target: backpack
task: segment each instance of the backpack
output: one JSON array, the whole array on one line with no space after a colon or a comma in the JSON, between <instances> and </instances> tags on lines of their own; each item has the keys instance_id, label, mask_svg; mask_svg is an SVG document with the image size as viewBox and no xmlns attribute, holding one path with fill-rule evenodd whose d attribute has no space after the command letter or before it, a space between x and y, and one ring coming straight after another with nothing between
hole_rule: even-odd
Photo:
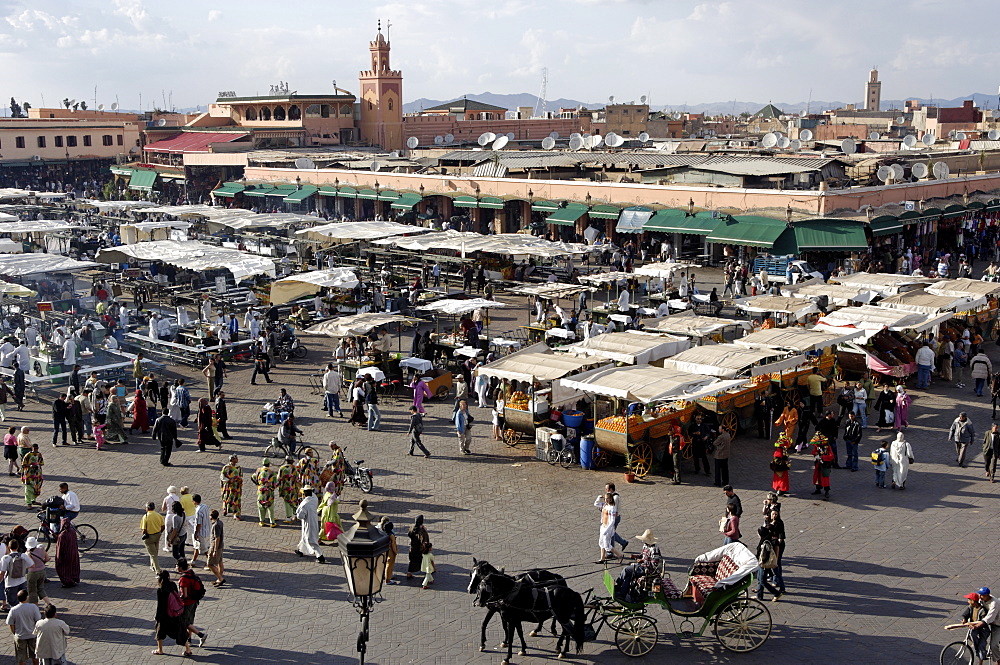
<instances>
[{"instance_id":1,"label":"backpack","mask_svg":"<svg viewBox=\"0 0 1000 665\"><path fill-rule=\"evenodd\" d=\"M872 464L876 466L881 465L884 461L885 450L879 448L871 453L871 458Z\"/></svg>"},{"instance_id":2,"label":"backpack","mask_svg":"<svg viewBox=\"0 0 1000 665\"><path fill-rule=\"evenodd\" d=\"M189 598L195 601L199 601L205 597L206 589L198 576L192 572L188 571L190 573L189 577L195 582L195 584L190 591Z\"/></svg>"},{"instance_id":3,"label":"backpack","mask_svg":"<svg viewBox=\"0 0 1000 665\"><path fill-rule=\"evenodd\" d=\"M182 600L176 591L172 591L168 594L167 601L167 615L174 618L181 616L184 610L184 606Z\"/></svg>"},{"instance_id":4,"label":"backpack","mask_svg":"<svg viewBox=\"0 0 1000 665\"><path fill-rule=\"evenodd\" d=\"M25 563L21 557L20 553L13 553L9 555L10 559L8 570L8 575L10 579L17 579L25 577L26 573L26 567Z\"/></svg>"}]
</instances>

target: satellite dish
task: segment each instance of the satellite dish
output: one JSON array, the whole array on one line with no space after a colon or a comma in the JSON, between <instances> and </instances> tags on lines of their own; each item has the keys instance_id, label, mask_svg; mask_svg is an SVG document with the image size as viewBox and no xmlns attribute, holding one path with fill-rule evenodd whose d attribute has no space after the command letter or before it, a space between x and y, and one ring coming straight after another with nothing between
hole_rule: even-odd
<instances>
[{"instance_id":1,"label":"satellite dish","mask_svg":"<svg viewBox=\"0 0 1000 665\"><path fill-rule=\"evenodd\" d=\"M515 134L512 132L508 132L506 135L506 137L509 141L515 139Z\"/></svg>"},{"instance_id":2,"label":"satellite dish","mask_svg":"<svg viewBox=\"0 0 1000 665\"><path fill-rule=\"evenodd\" d=\"M790 142L790 146L791 150L796 151L800 150L802 146L800 139L792 139Z\"/></svg>"},{"instance_id":3,"label":"satellite dish","mask_svg":"<svg viewBox=\"0 0 1000 665\"><path fill-rule=\"evenodd\" d=\"M487 143L491 143L496 140L497 136L498 135L492 132L486 132L487 139Z\"/></svg>"},{"instance_id":4,"label":"satellite dish","mask_svg":"<svg viewBox=\"0 0 1000 665\"><path fill-rule=\"evenodd\" d=\"M507 145L509 141L508 137L504 135L499 137L495 139L491 147L492 150L496 151L500 150Z\"/></svg>"},{"instance_id":5,"label":"satellite dish","mask_svg":"<svg viewBox=\"0 0 1000 665\"><path fill-rule=\"evenodd\" d=\"M477 140L477 143L481 146L485 147L492 139L489 138L490 134L488 132L480 135Z\"/></svg>"},{"instance_id":6,"label":"satellite dish","mask_svg":"<svg viewBox=\"0 0 1000 665\"><path fill-rule=\"evenodd\" d=\"M559 138L559 133L556 131L552 131L554 132L550 132L549 137L555 140Z\"/></svg>"},{"instance_id":7,"label":"satellite dish","mask_svg":"<svg viewBox=\"0 0 1000 665\"><path fill-rule=\"evenodd\" d=\"M851 155L856 153L857 147L855 141L849 138L843 140L841 144L841 148L842 152L846 155Z\"/></svg>"},{"instance_id":8,"label":"satellite dish","mask_svg":"<svg viewBox=\"0 0 1000 665\"><path fill-rule=\"evenodd\" d=\"M682 114L678 112L674 112L673 117L675 120L679 120L682 118Z\"/></svg>"},{"instance_id":9,"label":"satellite dish","mask_svg":"<svg viewBox=\"0 0 1000 665\"><path fill-rule=\"evenodd\" d=\"M625 141L623 137L619 135L615 134L613 138L613 143L610 136L605 138L605 143L612 147L619 147L623 145Z\"/></svg>"},{"instance_id":10,"label":"satellite dish","mask_svg":"<svg viewBox=\"0 0 1000 665\"><path fill-rule=\"evenodd\" d=\"M877 132L871 132L868 137L869 140L877 140L881 139L881 135Z\"/></svg>"},{"instance_id":11,"label":"satellite dish","mask_svg":"<svg viewBox=\"0 0 1000 665\"><path fill-rule=\"evenodd\" d=\"M784 133L780 131L775 131L774 133L777 138L779 139L784 136Z\"/></svg>"},{"instance_id":12,"label":"satellite dish","mask_svg":"<svg viewBox=\"0 0 1000 665\"><path fill-rule=\"evenodd\" d=\"M610 95L608 98L608 102L612 104L614 103L614 99L615 99L613 95Z\"/></svg>"},{"instance_id":13,"label":"satellite dish","mask_svg":"<svg viewBox=\"0 0 1000 665\"><path fill-rule=\"evenodd\" d=\"M595 134L589 138L589 148L594 149L598 147L602 144L604 140L603 136L599 134Z\"/></svg>"},{"instance_id":14,"label":"satellite dish","mask_svg":"<svg viewBox=\"0 0 1000 665\"><path fill-rule=\"evenodd\" d=\"M932 146L935 142L935 138L933 134L929 133L925 133L921 140L922 144L926 146Z\"/></svg>"},{"instance_id":15,"label":"satellite dish","mask_svg":"<svg viewBox=\"0 0 1000 665\"><path fill-rule=\"evenodd\" d=\"M641 132L638 137L640 141L640 142L644 143L649 141L649 134L645 132Z\"/></svg>"},{"instance_id":16,"label":"satellite dish","mask_svg":"<svg viewBox=\"0 0 1000 665\"><path fill-rule=\"evenodd\" d=\"M926 164L922 163L916 163L912 165L911 171L912 175L917 178L920 179L926 178L928 174L928 168Z\"/></svg>"},{"instance_id":17,"label":"satellite dish","mask_svg":"<svg viewBox=\"0 0 1000 665\"><path fill-rule=\"evenodd\" d=\"M544 138L541 143L541 147L545 150L552 150L555 146L555 139L550 136Z\"/></svg>"},{"instance_id":18,"label":"satellite dish","mask_svg":"<svg viewBox=\"0 0 1000 665\"><path fill-rule=\"evenodd\" d=\"M112 103L111 107L111 111L116 112L118 111L119 107L118 101L114 103Z\"/></svg>"},{"instance_id":19,"label":"satellite dish","mask_svg":"<svg viewBox=\"0 0 1000 665\"><path fill-rule=\"evenodd\" d=\"M899 164L894 164L889 168L891 168L893 180L897 182L902 181L905 172L903 167Z\"/></svg>"},{"instance_id":20,"label":"satellite dish","mask_svg":"<svg viewBox=\"0 0 1000 665\"><path fill-rule=\"evenodd\" d=\"M436 145L440 145L444 143L444 139L442 136L438 135L434 137L434 144ZM479 145L483 145L482 143Z\"/></svg>"},{"instance_id":21,"label":"satellite dish","mask_svg":"<svg viewBox=\"0 0 1000 665\"><path fill-rule=\"evenodd\" d=\"M569 142L569 149L575 151L580 150L583 146L583 139L578 135L571 138Z\"/></svg>"},{"instance_id":22,"label":"satellite dish","mask_svg":"<svg viewBox=\"0 0 1000 665\"><path fill-rule=\"evenodd\" d=\"M913 135L907 135L903 140L903 145L907 148L911 149L915 147L917 143L917 138Z\"/></svg>"},{"instance_id":23,"label":"satellite dish","mask_svg":"<svg viewBox=\"0 0 1000 665\"><path fill-rule=\"evenodd\" d=\"M158 127L163 127L167 125L167 123L166 119L161 118L156 123Z\"/></svg>"},{"instance_id":24,"label":"satellite dish","mask_svg":"<svg viewBox=\"0 0 1000 665\"><path fill-rule=\"evenodd\" d=\"M392 159L397 159L402 157L402 151L398 150L393 150L389 155Z\"/></svg>"},{"instance_id":25,"label":"satellite dish","mask_svg":"<svg viewBox=\"0 0 1000 665\"><path fill-rule=\"evenodd\" d=\"M989 140L995 140L993 141L1000 139L1000 131L994 129L989 131L987 136Z\"/></svg>"},{"instance_id":26,"label":"satellite dish","mask_svg":"<svg viewBox=\"0 0 1000 665\"><path fill-rule=\"evenodd\" d=\"M962 132L958 132L955 137L958 140L965 140L967 137L966 133Z\"/></svg>"},{"instance_id":27,"label":"satellite dish","mask_svg":"<svg viewBox=\"0 0 1000 665\"><path fill-rule=\"evenodd\" d=\"M640 104L645 104L647 99L647 97L646 95L642 95L640 98Z\"/></svg>"},{"instance_id":28,"label":"satellite dish","mask_svg":"<svg viewBox=\"0 0 1000 665\"><path fill-rule=\"evenodd\" d=\"M316 167L315 163L311 159L304 157L300 157L295 160L294 164L297 169L309 170L310 169L315 169Z\"/></svg>"},{"instance_id":29,"label":"satellite dish","mask_svg":"<svg viewBox=\"0 0 1000 665\"><path fill-rule=\"evenodd\" d=\"M800 139L804 141L809 141L813 139L813 133L810 129L805 129L800 132Z\"/></svg>"},{"instance_id":30,"label":"satellite dish","mask_svg":"<svg viewBox=\"0 0 1000 665\"><path fill-rule=\"evenodd\" d=\"M892 175L892 169L889 167L884 165L879 167L876 173L876 177L882 182L886 182Z\"/></svg>"},{"instance_id":31,"label":"satellite dish","mask_svg":"<svg viewBox=\"0 0 1000 665\"><path fill-rule=\"evenodd\" d=\"M102 102L102 104L99 104L97 108L98 111L102 112L105 110L105 106Z\"/></svg>"},{"instance_id":32,"label":"satellite dish","mask_svg":"<svg viewBox=\"0 0 1000 665\"><path fill-rule=\"evenodd\" d=\"M773 133L769 132L763 136L761 143L762 146L766 148L772 148L776 146L778 142L778 137Z\"/></svg>"},{"instance_id":33,"label":"satellite dish","mask_svg":"<svg viewBox=\"0 0 1000 665\"><path fill-rule=\"evenodd\" d=\"M419 144L419 139L416 137L409 137L406 142L406 146L411 150L415 149Z\"/></svg>"},{"instance_id":34,"label":"satellite dish","mask_svg":"<svg viewBox=\"0 0 1000 665\"><path fill-rule=\"evenodd\" d=\"M902 124L905 123L905 117L903 116L899 116L895 119L898 124Z\"/></svg>"},{"instance_id":35,"label":"satellite dish","mask_svg":"<svg viewBox=\"0 0 1000 665\"><path fill-rule=\"evenodd\" d=\"M944 162L938 162L934 164L932 171L936 179L947 179L950 172L948 165Z\"/></svg>"},{"instance_id":36,"label":"satellite dish","mask_svg":"<svg viewBox=\"0 0 1000 665\"><path fill-rule=\"evenodd\" d=\"M948 134L948 138L953 139L956 137L956 132L955 130L951 130Z\"/></svg>"},{"instance_id":37,"label":"satellite dish","mask_svg":"<svg viewBox=\"0 0 1000 665\"><path fill-rule=\"evenodd\" d=\"M790 141L786 136L781 136L778 140L777 146L781 149L787 149L790 145Z\"/></svg>"},{"instance_id":38,"label":"satellite dish","mask_svg":"<svg viewBox=\"0 0 1000 665\"><path fill-rule=\"evenodd\" d=\"M605 144L611 147L617 147L617 139L619 138L617 134L613 132L608 132L605 136L604 140Z\"/></svg>"},{"instance_id":39,"label":"satellite dish","mask_svg":"<svg viewBox=\"0 0 1000 665\"><path fill-rule=\"evenodd\" d=\"M454 135L450 133L449 133L444 136L444 142L449 144L454 142Z\"/></svg>"},{"instance_id":40,"label":"satellite dish","mask_svg":"<svg viewBox=\"0 0 1000 665\"><path fill-rule=\"evenodd\" d=\"M372 172L379 172L382 167L382 166L379 162L375 161L374 160L371 164L370 169Z\"/></svg>"},{"instance_id":41,"label":"satellite dish","mask_svg":"<svg viewBox=\"0 0 1000 665\"><path fill-rule=\"evenodd\" d=\"M571 134L569 138L571 139L576 138L582 138L582 136L580 133L576 132L575 132Z\"/></svg>"}]
</instances>

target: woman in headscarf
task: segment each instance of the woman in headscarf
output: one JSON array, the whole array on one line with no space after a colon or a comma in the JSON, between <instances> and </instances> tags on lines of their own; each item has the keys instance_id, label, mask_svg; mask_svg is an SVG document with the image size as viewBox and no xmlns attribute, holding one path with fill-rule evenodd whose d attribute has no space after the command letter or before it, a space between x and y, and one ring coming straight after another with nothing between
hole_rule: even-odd
<instances>
[{"instance_id":1,"label":"woman in headscarf","mask_svg":"<svg viewBox=\"0 0 1000 665\"><path fill-rule=\"evenodd\" d=\"M901 384L896 387L895 409L894 416L895 420L894 427L898 430L906 429L908 425L908 409L912 401L912 399Z\"/></svg>"},{"instance_id":2,"label":"woman in headscarf","mask_svg":"<svg viewBox=\"0 0 1000 665\"><path fill-rule=\"evenodd\" d=\"M183 624L180 617L171 617L168 610L168 601L171 595L178 593L177 585L171 580L169 571L164 570L157 574L158 583L156 612L154 619L156 623L155 630L155 637L158 648L150 653L157 655L163 655L163 640L167 638L174 639L178 645L184 646L184 656L189 658L192 654L188 638L188 629Z\"/></svg>"},{"instance_id":3,"label":"woman in headscarf","mask_svg":"<svg viewBox=\"0 0 1000 665\"><path fill-rule=\"evenodd\" d=\"M123 416L120 398L115 394L111 399L107 409L106 421L107 425L104 431L104 436L107 443L116 443L127 444L128 441L123 422Z\"/></svg>"},{"instance_id":4,"label":"woman in headscarf","mask_svg":"<svg viewBox=\"0 0 1000 665\"><path fill-rule=\"evenodd\" d=\"M229 463L224 466L220 474L221 491L223 506L223 516L227 516L231 512L235 520L241 520L241 511L243 476L242 469L239 465L238 455L231 455Z\"/></svg>"},{"instance_id":5,"label":"woman in headscarf","mask_svg":"<svg viewBox=\"0 0 1000 665\"><path fill-rule=\"evenodd\" d=\"M775 422L775 424L784 427L784 433L789 438L793 438L796 425L799 420L799 416L798 412L791 403L786 403L781 414Z\"/></svg>"},{"instance_id":6,"label":"woman in headscarf","mask_svg":"<svg viewBox=\"0 0 1000 665\"><path fill-rule=\"evenodd\" d=\"M145 435L149 430L148 411L145 397L141 389L137 389L134 394L134 398L131 407L131 412L133 419L132 423L129 428L129 434L139 428Z\"/></svg>"},{"instance_id":7,"label":"woman in headscarf","mask_svg":"<svg viewBox=\"0 0 1000 665\"><path fill-rule=\"evenodd\" d=\"M364 397L365 393L364 384L364 377L358 377L353 383L350 390L350 395L352 407L350 417L348 421L352 426L356 426L367 427L368 420L364 407Z\"/></svg>"},{"instance_id":8,"label":"woman in headscarf","mask_svg":"<svg viewBox=\"0 0 1000 665\"><path fill-rule=\"evenodd\" d=\"M386 562L384 578L387 584L393 585L398 583L398 581L392 580L396 558L398 554L398 547L394 531L394 526L387 516L383 516L380 521L379 525L379 529L389 537L389 550Z\"/></svg>"},{"instance_id":9,"label":"woman in headscarf","mask_svg":"<svg viewBox=\"0 0 1000 665\"><path fill-rule=\"evenodd\" d=\"M60 523L60 531L57 538L56 544L55 565L56 571L64 588L72 587L80 583L80 563L77 532L72 527L69 519L63 518Z\"/></svg>"},{"instance_id":10,"label":"woman in headscarf","mask_svg":"<svg viewBox=\"0 0 1000 665\"><path fill-rule=\"evenodd\" d=\"M42 468L44 464L43 457L39 451L38 444L33 444L30 452L24 455L21 461L21 480L24 486L24 494L26 503L29 507L35 504L37 498L41 492L44 479Z\"/></svg>"},{"instance_id":11,"label":"woman in headscarf","mask_svg":"<svg viewBox=\"0 0 1000 665\"><path fill-rule=\"evenodd\" d=\"M332 481L328 481L325 486L325 492L319 508L319 518L323 528L320 539L324 541L335 541L338 535L343 532L341 520L339 516L339 496L335 489L335 483Z\"/></svg>"},{"instance_id":12,"label":"woman in headscarf","mask_svg":"<svg viewBox=\"0 0 1000 665\"><path fill-rule=\"evenodd\" d=\"M178 423L182 421L180 399L178 392L179 384L175 379L174 385L169 388L169 399L167 407L167 412L170 417Z\"/></svg>"},{"instance_id":13,"label":"woman in headscarf","mask_svg":"<svg viewBox=\"0 0 1000 665\"><path fill-rule=\"evenodd\" d=\"M433 394L427 383L418 376L416 376L410 386L413 391L413 405L420 414L425 415L426 411L423 405L424 399L432 397Z\"/></svg>"},{"instance_id":14,"label":"woman in headscarf","mask_svg":"<svg viewBox=\"0 0 1000 665\"><path fill-rule=\"evenodd\" d=\"M891 461L892 473L892 489L905 490L905 483L908 475L909 465L914 462L912 449L909 443L905 438L901 431L890 445L889 452L889 456Z\"/></svg>"},{"instance_id":15,"label":"woman in headscarf","mask_svg":"<svg viewBox=\"0 0 1000 665\"><path fill-rule=\"evenodd\" d=\"M414 524L410 529L407 534L410 540L408 556L408 565L406 579L412 579L414 573L419 573L421 568L422 559L425 545L430 542L428 533L424 525L424 515L418 515Z\"/></svg>"},{"instance_id":16,"label":"woman in headscarf","mask_svg":"<svg viewBox=\"0 0 1000 665\"><path fill-rule=\"evenodd\" d=\"M213 445L221 449L221 442L216 438L213 427L213 413L208 399L203 397L199 401L199 408L197 416L198 436L197 444L200 452L206 451L206 445Z\"/></svg>"},{"instance_id":17,"label":"woman in headscarf","mask_svg":"<svg viewBox=\"0 0 1000 665\"><path fill-rule=\"evenodd\" d=\"M896 394L890 386L886 385L879 394L875 402L874 407L878 415L878 419L876 425L880 433L885 428L892 428L895 418L895 404Z\"/></svg>"},{"instance_id":18,"label":"woman in headscarf","mask_svg":"<svg viewBox=\"0 0 1000 665\"><path fill-rule=\"evenodd\" d=\"M333 492L338 496L342 493L345 482L346 468L344 456L342 450L336 442L330 442L331 456L325 466L331 473L328 479L328 483L333 483Z\"/></svg>"}]
</instances>

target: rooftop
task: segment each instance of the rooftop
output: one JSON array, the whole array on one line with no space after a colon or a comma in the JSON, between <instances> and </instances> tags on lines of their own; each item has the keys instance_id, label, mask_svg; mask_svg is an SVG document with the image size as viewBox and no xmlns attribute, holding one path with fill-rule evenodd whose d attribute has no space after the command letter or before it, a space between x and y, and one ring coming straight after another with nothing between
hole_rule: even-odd
<instances>
[{"instance_id":1,"label":"rooftop","mask_svg":"<svg viewBox=\"0 0 1000 665\"><path fill-rule=\"evenodd\" d=\"M438 112L461 113L472 111L484 111L505 112L509 109L466 98L460 98L460 99L429 108L423 109L424 112Z\"/></svg>"}]
</instances>

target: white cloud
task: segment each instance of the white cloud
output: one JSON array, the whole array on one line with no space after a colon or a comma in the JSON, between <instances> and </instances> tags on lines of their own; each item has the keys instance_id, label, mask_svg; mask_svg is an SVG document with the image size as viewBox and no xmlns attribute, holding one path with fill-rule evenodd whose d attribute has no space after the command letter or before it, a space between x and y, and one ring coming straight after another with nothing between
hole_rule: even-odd
<instances>
[{"instance_id":1,"label":"white cloud","mask_svg":"<svg viewBox=\"0 0 1000 665\"><path fill-rule=\"evenodd\" d=\"M222 11L213 9L208 12L208 21L215 21L222 16Z\"/></svg>"}]
</instances>

